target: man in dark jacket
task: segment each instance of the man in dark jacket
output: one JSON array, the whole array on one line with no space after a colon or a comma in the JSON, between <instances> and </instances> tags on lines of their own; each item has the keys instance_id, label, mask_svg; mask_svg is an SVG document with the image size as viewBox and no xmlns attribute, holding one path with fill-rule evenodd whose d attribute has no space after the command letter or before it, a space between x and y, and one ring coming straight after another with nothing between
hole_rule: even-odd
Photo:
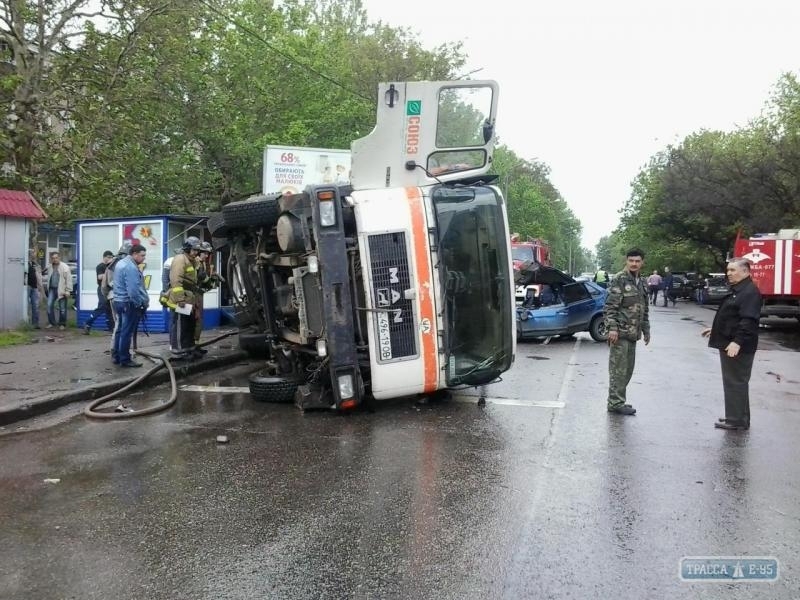
<instances>
[{"instance_id":1,"label":"man in dark jacket","mask_svg":"<svg viewBox=\"0 0 800 600\"><path fill-rule=\"evenodd\" d=\"M114 259L113 251L107 250L102 254L102 260L96 267L97 290L98 304L88 318L84 326L84 334L89 336L93 324L97 317L104 315L106 318L106 328L111 332L114 327L113 310L110 303L102 291L103 276L108 266Z\"/></svg>"},{"instance_id":2,"label":"man in dark jacket","mask_svg":"<svg viewBox=\"0 0 800 600\"><path fill-rule=\"evenodd\" d=\"M665 273L662 279L663 293L663 306L668 307L668 301L672 301L673 307L676 305L676 299L674 287L674 277L669 268L670 267L665 267Z\"/></svg>"},{"instance_id":3,"label":"man in dark jacket","mask_svg":"<svg viewBox=\"0 0 800 600\"><path fill-rule=\"evenodd\" d=\"M758 332L762 301L759 290L750 277L750 266L748 260L736 258L728 263L726 271L731 290L731 294L725 298L716 314L711 328L704 329L702 335L709 338L709 347L719 349L725 405L725 416L715 423L715 427L728 430L736 430L749 429L750 421L749 396L749 384L754 358L758 343Z\"/></svg>"}]
</instances>

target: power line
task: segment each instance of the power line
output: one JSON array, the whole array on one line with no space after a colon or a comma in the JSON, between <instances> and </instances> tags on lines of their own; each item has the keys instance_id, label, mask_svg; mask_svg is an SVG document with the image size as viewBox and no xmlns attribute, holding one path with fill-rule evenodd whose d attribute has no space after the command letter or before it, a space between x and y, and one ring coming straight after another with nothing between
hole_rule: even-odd
<instances>
[{"instance_id":1,"label":"power line","mask_svg":"<svg viewBox=\"0 0 800 600\"><path fill-rule=\"evenodd\" d=\"M279 49L269 42L256 32L239 22L216 7L206 0L200 0L201 3L228 22L248 35L259 41L275 53L293 63L324 80L338 87L346 92L369 102L374 105L375 101L371 98L365 96L351 89L329 76L317 70L285 52Z\"/></svg>"}]
</instances>

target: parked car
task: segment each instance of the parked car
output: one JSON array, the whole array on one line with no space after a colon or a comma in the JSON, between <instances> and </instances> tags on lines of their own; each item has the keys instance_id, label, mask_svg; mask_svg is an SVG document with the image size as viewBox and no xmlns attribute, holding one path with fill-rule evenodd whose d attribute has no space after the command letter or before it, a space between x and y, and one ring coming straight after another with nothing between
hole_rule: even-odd
<instances>
[{"instance_id":1,"label":"parked car","mask_svg":"<svg viewBox=\"0 0 800 600\"><path fill-rule=\"evenodd\" d=\"M592 281L577 281L568 275L552 267L537 265L533 271L519 271L517 283L527 286L528 294L522 305L516 308L517 330L517 339L523 340L573 334L582 331L588 331L595 341L607 341L608 332L603 315L603 309L608 291Z\"/></svg>"},{"instance_id":2,"label":"parked car","mask_svg":"<svg viewBox=\"0 0 800 600\"><path fill-rule=\"evenodd\" d=\"M694 298L694 287L692 282L689 278L686 273L678 272L673 272L673 282L672 295L677 299L685 299L690 300Z\"/></svg>"},{"instance_id":3,"label":"parked car","mask_svg":"<svg viewBox=\"0 0 800 600\"><path fill-rule=\"evenodd\" d=\"M727 277L709 277L702 292L702 304L721 304L724 298L730 294L730 289L727 283Z\"/></svg>"}]
</instances>

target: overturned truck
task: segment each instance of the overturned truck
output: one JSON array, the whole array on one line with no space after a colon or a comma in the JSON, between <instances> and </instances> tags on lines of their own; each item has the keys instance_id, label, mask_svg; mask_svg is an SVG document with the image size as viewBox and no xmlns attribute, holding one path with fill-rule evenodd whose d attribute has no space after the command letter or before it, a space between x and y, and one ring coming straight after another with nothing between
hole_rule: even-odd
<instances>
[{"instance_id":1,"label":"overturned truck","mask_svg":"<svg viewBox=\"0 0 800 600\"><path fill-rule=\"evenodd\" d=\"M294 402L301 408L353 409L364 402L490 383L512 365L515 345L514 293L506 207L502 195L487 172L491 165L497 97L496 82L392 82L380 85L376 129L352 143L352 171L350 184L310 185L300 193L264 195L224 205L222 211L209 217L208 226L217 241L229 245L228 280L245 349L266 359L265 369L250 378L251 395L260 401Z\"/></svg>"}]
</instances>

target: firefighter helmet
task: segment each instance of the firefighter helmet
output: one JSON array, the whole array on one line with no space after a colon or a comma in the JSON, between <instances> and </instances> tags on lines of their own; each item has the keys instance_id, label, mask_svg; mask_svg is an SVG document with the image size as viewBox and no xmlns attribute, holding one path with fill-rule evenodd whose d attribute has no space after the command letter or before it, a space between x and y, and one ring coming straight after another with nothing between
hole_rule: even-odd
<instances>
[{"instance_id":1,"label":"firefighter helmet","mask_svg":"<svg viewBox=\"0 0 800 600\"><path fill-rule=\"evenodd\" d=\"M188 252L192 250L200 250L201 246L201 242L199 238L195 236L189 236L183 243L182 248L184 252Z\"/></svg>"}]
</instances>

